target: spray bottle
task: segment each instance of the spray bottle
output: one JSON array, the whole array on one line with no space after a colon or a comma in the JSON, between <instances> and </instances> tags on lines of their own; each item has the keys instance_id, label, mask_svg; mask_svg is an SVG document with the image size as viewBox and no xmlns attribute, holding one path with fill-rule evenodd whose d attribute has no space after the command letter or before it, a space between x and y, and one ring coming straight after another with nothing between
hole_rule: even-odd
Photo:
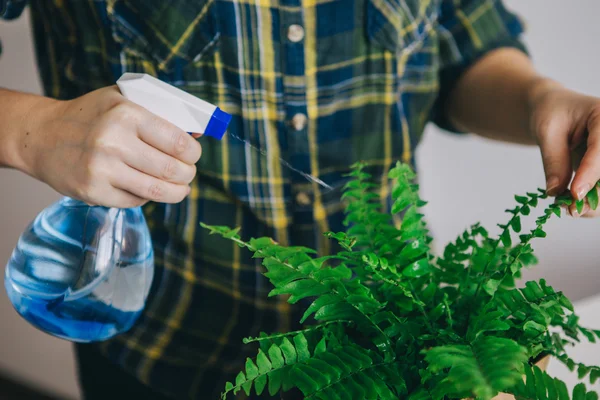
<instances>
[{"instance_id":1,"label":"spray bottle","mask_svg":"<svg viewBox=\"0 0 600 400\"><path fill-rule=\"evenodd\" d=\"M9 298L17 312L35 327L52 335L75 342L92 342L105 340L130 329L143 311L153 278L154 268L154 256L150 234L141 207L124 209L90 206L73 198L64 197L44 210L33 220L20 237L6 267L5 286ZM227 129L231 116L213 105L146 74L126 73L116 82L123 96L187 132L202 133L220 140Z\"/></svg>"}]
</instances>

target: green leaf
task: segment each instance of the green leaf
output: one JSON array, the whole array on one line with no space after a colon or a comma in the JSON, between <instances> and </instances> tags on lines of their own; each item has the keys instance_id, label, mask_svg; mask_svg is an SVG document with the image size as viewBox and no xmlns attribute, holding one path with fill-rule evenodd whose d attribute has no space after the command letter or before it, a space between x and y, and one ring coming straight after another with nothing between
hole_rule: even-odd
<instances>
[{"instance_id":1,"label":"green leaf","mask_svg":"<svg viewBox=\"0 0 600 400\"><path fill-rule=\"evenodd\" d=\"M235 386L239 386L244 383L246 382L246 378L243 372L241 370L236 377Z\"/></svg>"},{"instance_id":2,"label":"green leaf","mask_svg":"<svg viewBox=\"0 0 600 400\"><path fill-rule=\"evenodd\" d=\"M546 332L547 328L545 326L538 323L534 321L528 321L523 325L523 329L526 335L530 337L536 337Z\"/></svg>"},{"instance_id":3,"label":"green leaf","mask_svg":"<svg viewBox=\"0 0 600 400\"><path fill-rule=\"evenodd\" d=\"M324 307L329 305L333 305L341 302L343 300L340 296L333 294L327 294L320 297L313 301L313 302L306 310L300 322L300 323L304 323L305 320L311 315L319 311Z\"/></svg>"},{"instance_id":4,"label":"green leaf","mask_svg":"<svg viewBox=\"0 0 600 400\"><path fill-rule=\"evenodd\" d=\"M393 204L391 212L394 214L396 214L402 211L410 205L411 205L411 200L408 193L404 193L398 198L397 198Z\"/></svg>"},{"instance_id":5,"label":"green leaf","mask_svg":"<svg viewBox=\"0 0 600 400\"><path fill-rule=\"evenodd\" d=\"M284 366L285 362L283 358L282 352L278 345L272 344L268 351L268 352L272 365L274 369L282 368Z\"/></svg>"},{"instance_id":6,"label":"green leaf","mask_svg":"<svg viewBox=\"0 0 600 400\"><path fill-rule=\"evenodd\" d=\"M275 396L279 391L281 387L282 379L282 371L280 370L272 370L268 375L268 391L271 396Z\"/></svg>"},{"instance_id":7,"label":"green leaf","mask_svg":"<svg viewBox=\"0 0 600 400\"><path fill-rule=\"evenodd\" d=\"M314 353L317 354L324 353L326 350L326 339L323 337L318 343L315 348Z\"/></svg>"},{"instance_id":8,"label":"green leaf","mask_svg":"<svg viewBox=\"0 0 600 400\"><path fill-rule=\"evenodd\" d=\"M294 304L306 297L317 296L329 292L329 288L319 282L312 280L305 279L303 280L298 280L291 282L272 290L269 294L269 297L284 294L290 294L289 303Z\"/></svg>"},{"instance_id":9,"label":"green leaf","mask_svg":"<svg viewBox=\"0 0 600 400\"><path fill-rule=\"evenodd\" d=\"M511 247L512 243L510 232L507 228L506 230L503 231L500 238L505 248L506 247Z\"/></svg>"},{"instance_id":10,"label":"green leaf","mask_svg":"<svg viewBox=\"0 0 600 400\"><path fill-rule=\"evenodd\" d=\"M527 204L529 200L528 198L523 196L515 195L515 199L518 203L523 204Z\"/></svg>"},{"instance_id":11,"label":"green leaf","mask_svg":"<svg viewBox=\"0 0 600 400\"><path fill-rule=\"evenodd\" d=\"M597 368L592 369L589 379L591 384L595 384L598 379L600 379L600 368L597 367Z\"/></svg>"},{"instance_id":12,"label":"green leaf","mask_svg":"<svg viewBox=\"0 0 600 400\"><path fill-rule=\"evenodd\" d=\"M553 213L558 217L560 218L561 216L561 208L559 207L552 207L550 208Z\"/></svg>"},{"instance_id":13,"label":"green leaf","mask_svg":"<svg viewBox=\"0 0 600 400\"><path fill-rule=\"evenodd\" d=\"M291 342L287 339L289 338L283 338L281 346L280 344L280 348L285 358L286 365L287 364L292 364L296 363L297 358L297 354L295 349Z\"/></svg>"},{"instance_id":14,"label":"green leaf","mask_svg":"<svg viewBox=\"0 0 600 400\"><path fill-rule=\"evenodd\" d=\"M493 296L502 282L503 281L499 280L490 279L482 285L483 289L491 296Z\"/></svg>"},{"instance_id":15,"label":"green leaf","mask_svg":"<svg viewBox=\"0 0 600 400\"><path fill-rule=\"evenodd\" d=\"M502 331L506 331L510 329L510 325L504 320L506 319L502 311L493 311L483 310L483 312L475 318L469 328L467 336L468 340L473 340L487 332Z\"/></svg>"},{"instance_id":16,"label":"green leaf","mask_svg":"<svg viewBox=\"0 0 600 400\"><path fill-rule=\"evenodd\" d=\"M255 381L251 380L243 384L242 387L247 396L249 396L251 392L252 384Z\"/></svg>"},{"instance_id":17,"label":"green leaf","mask_svg":"<svg viewBox=\"0 0 600 400\"><path fill-rule=\"evenodd\" d=\"M246 373L247 383L247 387L250 388L252 384L252 381L257 377L259 373L258 369L254 363L250 358L247 358L246 363Z\"/></svg>"},{"instance_id":18,"label":"green leaf","mask_svg":"<svg viewBox=\"0 0 600 400\"><path fill-rule=\"evenodd\" d=\"M519 216L515 216L512 220L511 218L511 225L513 229L516 233L519 233L521 230L521 220Z\"/></svg>"},{"instance_id":19,"label":"green leaf","mask_svg":"<svg viewBox=\"0 0 600 400\"><path fill-rule=\"evenodd\" d=\"M404 247L400 253L400 256L408 259L412 259L422 255L429 251L429 247L426 244L419 240L415 240Z\"/></svg>"},{"instance_id":20,"label":"green leaf","mask_svg":"<svg viewBox=\"0 0 600 400\"><path fill-rule=\"evenodd\" d=\"M599 199L598 196L598 189L595 187L587 193L586 197L589 205L592 210L596 210L598 206Z\"/></svg>"},{"instance_id":21,"label":"green leaf","mask_svg":"<svg viewBox=\"0 0 600 400\"><path fill-rule=\"evenodd\" d=\"M316 391L320 386L324 386L324 383L321 383L322 376L318 375L318 371L314 371L312 368L305 366L303 367L295 366L290 373L296 387L298 387L302 392L304 394L310 393Z\"/></svg>"},{"instance_id":22,"label":"green leaf","mask_svg":"<svg viewBox=\"0 0 600 400\"><path fill-rule=\"evenodd\" d=\"M585 384L581 383L580 383L574 387L573 394L573 400L585 400L586 396L585 397L586 391Z\"/></svg>"},{"instance_id":23,"label":"green leaf","mask_svg":"<svg viewBox=\"0 0 600 400\"><path fill-rule=\"evenodd\" d=\"M546 232L541 228L536 228L533 233L534 237L542 238L546 237Z\"/></svg>"},{"instance_id":24,"label":"green leaf","mask_svg":"<svg viewBox=\"0 0 600 400\"><path fill-rule=\"evenodd\" d=\"M297 355L298 357L298 362L302 362L310 358L310 354L308 348L308 343L306 337L302 334L298 334L293 338Z\"/></svg>"},{"instance_id":25,"label":"green leaf","mask_svg":"<svg viewBox=\"0 0 600 400\"><path fill-rule=\"evenodd\" d=\"M553 378L536 366L532 367L528 366L525 369L525 382L519 381L508 391L515 395L518 400L537 400L541 399L558 400L597 400L597 394L594 392L587 392L585 384L581 383L574 387L572 396L569 396L568 390L566 384L559 379Z\"/></svg>"},{"instance_id":26,"label":"green leaf","mask_svg":"<svg viewBox=\"0 0 600 400\"><path fill-rule=\"evenodd\" d=\"M580 364L577 370L578 378L580 380L587 376L591 370L591 367L585 366L587 365Z\"/></svg>"},{"instance_id":27,"label":"green leaf","mask_svg":"<svg viewBox=\"0 0 600 400\"><path fill-rule=\"evenodd\" d=\"M410 264L410 265L403 269L402 274L408 277L417 278L425 275L431 272L431 268L429 262L426 258L422 258Z\"/></svg>"},{"instance_id":28,"label":"green leaf","mask_svg":"<svg viewBox=\"0 0 600 400\"><path fill-rule=\"evenodd\" d=\"M521 367L528 360L527 349L510 339L487 336L481 336L469 345L451 345L435 347L426 352L425 358L429 365L428 370L435 374L448 369L447 375L440 383L444 386L451 387L453 392L463 395L471 393L479 398L488 400L495 396L500 391L515 384L521 380Z\"/></svg>"},{"instance_id":29,"label":"green leaf","mask_svg":"<svg viewBox=\"0 0 600 400\"><path fill-rule=\"evenodd\" d=\"M264 390L266 386L267 382L267 375L260 375L255 379L254 383L256 394L260 396Z\"/></svg>"},{"instance_id":30,"label":"green leaf","mask_svg":"<svg viewBox=\"0 0 600 400\"><path fill-rule=\"evenodd\" d=\"M576 204L576 209L578 214L581 214L583 210L585 202L583 199L581 200L577 200L575 204Z\"/></svg>"},{"instance_id":31,"label":"green leaf","mask_svg":"<svg viewBox=\"0 0 600 400\"><path fill-rule=\"evenodd\" d=\"M272 367L271 363L263 351L259 349L258 355L256 361L258 368L259 373L261 374L265 374L270 371Z\"/></svg>"}]
</instances>

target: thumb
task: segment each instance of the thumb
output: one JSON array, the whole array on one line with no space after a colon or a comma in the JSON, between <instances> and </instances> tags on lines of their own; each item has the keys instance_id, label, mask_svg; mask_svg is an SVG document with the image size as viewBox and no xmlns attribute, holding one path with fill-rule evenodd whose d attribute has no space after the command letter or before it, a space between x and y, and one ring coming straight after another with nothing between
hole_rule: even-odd
<instances>
[{"instance_id":1,"label":"thumb","mask_svg":"<svg viewBox=\"0 0 600 400\"><path fill-rule=\"evenodd\" d=\"M588 123L587 149L586 149L571 186L571 191L574 197L578 199L584 198L588 191L595 186L600 178L600 119L596 118L591 118Z\"/></svg>"},{"instance_id":2,"label":"thumb","mask_svg":"<svg viewBox=\"0 0 600 400\"><path fill-rule=\"evenodd\" d=\"M569 146L569 140L567 132L568 127L563 124L555 124L544 132L540 132L538 141L542 157L546 180L546 188L547 192L550 196L554 196L565 191L570 181L572 174L571 156Z\"/></svg>"}]
</instances>

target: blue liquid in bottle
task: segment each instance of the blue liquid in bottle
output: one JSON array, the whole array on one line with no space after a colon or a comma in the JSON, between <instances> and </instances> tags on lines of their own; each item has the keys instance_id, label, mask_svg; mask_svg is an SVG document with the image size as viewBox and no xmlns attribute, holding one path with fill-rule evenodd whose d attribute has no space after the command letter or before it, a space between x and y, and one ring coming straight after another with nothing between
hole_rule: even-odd
<instances>
[{"instance_id":1,"label":"blue liquid in bottle","mask_svg":"<svg viewBox=\"0 0 600 400\"><path fill-rule=\"evenodd\" d=\"M41 330L58 337L77 342L90 342L106 340L131 328L143 310L153 278L154 260L150 235L141 208L123 209L99 207L92 207L71 198L64 198L41 212L21 236L6 268L5 285L9 298L17 312L29 322Z\"/></svg>"}]
</instances>

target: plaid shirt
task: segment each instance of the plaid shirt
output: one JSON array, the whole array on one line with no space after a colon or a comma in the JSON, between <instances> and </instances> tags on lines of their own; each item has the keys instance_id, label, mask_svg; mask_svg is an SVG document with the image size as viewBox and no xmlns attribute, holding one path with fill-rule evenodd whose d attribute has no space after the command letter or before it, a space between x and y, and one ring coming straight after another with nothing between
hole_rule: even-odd
<instances>
[{"instance_id":1,"label":"plaid shirt","mask_svg":"<svg viewBox=\"0 0 600 400\"><path fill-rule=\"evenodd\" d=\"M519 40L523 24L497 0L127 0L30 0L38 59L46 95L66 100L113 83L124 72L146 72L215 104L234 116L229 131L268 153L268 158L228 134L221 142L202 137L203 153L189 197L177 205L151 204L144 207L156 250L156 273L146 309L136 326L129 332L99 345L106 355L149 386L180 398L215 399L248 357L256 354L255 347L242 344L242 337L298 328L299 312L282 298L267 298L271 285L260 274L261 266L238 247L199 228L199 222L242 227L243 238L268 235L285 244L310 246L325 254L333 249L322 233L329 230L344 230L340 191L350 165L359 159L371 163L373 176L382 177L396 160L413 163L413 151L428 121L455 132L444 116L443 105L460 74L480 57L495 48L510 46L525 50ZM0 0L0 14L9 19L18 16L26 1ZM333 191L322 187L279 163L279 158L333 186ZM383 180L381 192L386 199L388 187Z\"/></svg>"}]
</instances>

